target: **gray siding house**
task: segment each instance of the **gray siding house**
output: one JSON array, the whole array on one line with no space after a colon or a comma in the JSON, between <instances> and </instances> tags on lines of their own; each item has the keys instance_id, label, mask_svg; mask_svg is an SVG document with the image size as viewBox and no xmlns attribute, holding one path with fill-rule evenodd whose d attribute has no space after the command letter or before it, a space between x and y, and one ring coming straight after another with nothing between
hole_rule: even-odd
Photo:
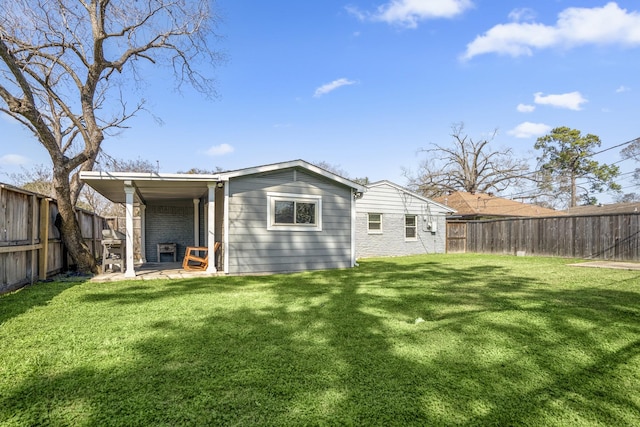
<instances>
[{"instance_id":1,"label":"gray siding house","mask_svg":"<svg viewBox=\"0 0 640 427\"><path fill-rule=\"evenodd\" d=\"M229 274L242 273L281 272L352 267L356 261L352 259L353 239L352 209L355 209L354 192L364 190L355 184L336 181L337 177L314 171L308 167L290 167L261 173L241 174L229 177L229 190L226 235L227 249L224 260ZM310 215L315 218L304 218L302 224L294 224L287 220L283 222L278 220L279 206L290 206L293 200L299 215Z\"/></svg>"},{"instance_id":2,"label":"gray siding house","mask_svg":"<svg viewBox=\"0 0 640 427\"><path fill-rule=\"evenodd\" d=\"M430 253L444 253L446 248L446 215L455 212L455 210L412 192L398 185L388 181L379 181L368 186L362 197L356 201L356 258L386 256L397 256Z\"/></svg>"},{"instance_id":3,"label":"gray siding house","mask_svg":"<svg viewBox=\"0 0 640 427\"><path fill-rule=\"evenodd\" d=\"M215 243L219 241L221 249L213 256L209 257L208 273L223 272L227 274L245 274L287 272L350 267L355 266L355 240L356 198L365 191L363 186L301 160L286 162L208 175L102 172L94 171L81 173L81 179L113 202L125 204L127 217L126 276L135 277L135 262L165 262L169 258L160 252L160 246L175 245L178 261L182 261L187 246L205 246L212 255ZM133 217L134 207L141 213L141 260L133 260Z\"/></svg>"}]
</instances>

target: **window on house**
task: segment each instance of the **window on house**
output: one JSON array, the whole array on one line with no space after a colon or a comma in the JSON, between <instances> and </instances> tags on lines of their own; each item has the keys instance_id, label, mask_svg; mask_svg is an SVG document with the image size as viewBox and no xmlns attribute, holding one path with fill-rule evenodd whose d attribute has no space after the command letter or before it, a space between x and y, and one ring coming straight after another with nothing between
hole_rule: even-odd
<instances>
[{"instance_id":1,"label":"window on house","mask_svg":"<svg viewBox=\"0 0 640 427\"><path fill-rule=\"evenodd\" d=\"M417 239L417 222L416 215L405 215L405 240L413 240Z\"/></svg>"},{"instance_id":2,"label":"window on house","mask_svg":"<svg viewBox=\"0 0 640 427\"><path fill-rule=\"evenodd\" d=\"M268 193L268 221L267 228L270 230L317 231L321 231L321 204L322 200L321 196L301 195L277 193Z\"/></svg>"},{"instance_id":3,"label":"window on house","mask_svg":"<svg viewBox=\"0 0 640 427\"><path fill-rule=\"evenodd\" d=\"M368 232L371 234L381 234L382 232L382 214L373 213L369 213L368 216Z\"/></svg>"}]
</instances>

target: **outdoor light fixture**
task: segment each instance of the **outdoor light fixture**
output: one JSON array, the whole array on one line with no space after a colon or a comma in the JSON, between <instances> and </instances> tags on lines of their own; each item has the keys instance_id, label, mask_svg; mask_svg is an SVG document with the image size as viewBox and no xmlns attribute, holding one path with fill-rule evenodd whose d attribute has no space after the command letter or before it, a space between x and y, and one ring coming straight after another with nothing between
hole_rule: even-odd
<instances>
[{"instance_id":1,"label":"outdoor light fixture","mask_svg":"<svg viewBox=\"0 0 640 427\"><path fill-rule=\"evenodd\" d=\"M224 184L222 181L220 181L217 183L217 187L219 188L223 188Z\"/></svg>"}]
</instances>

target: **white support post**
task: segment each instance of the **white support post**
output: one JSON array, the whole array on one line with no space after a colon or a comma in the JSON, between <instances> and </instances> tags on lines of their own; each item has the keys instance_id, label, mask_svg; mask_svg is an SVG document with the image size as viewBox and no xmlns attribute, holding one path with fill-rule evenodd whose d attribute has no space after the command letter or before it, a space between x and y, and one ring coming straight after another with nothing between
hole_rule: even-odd
<instances>
[{"instance_id":1,"label":"white support post","mask_svg":"<svg viewBox=\"0 0 640 427\"><path fill-rule=\"evenodd\" d=\"M208 210L209 204L205 202L204 207L204 219L203 217L204 223L204 229L205 231L204 236L204 240L203 244L204 246L208 246L208 231L207 233L208 227Z\"/></svg>"},{"instance_id":2,"label":"white support post","mask_svg":"<svg viewBox=\"0 0 640 427\"><path fill-rule=\"evenodd\" d=\"M215 192L217 183L207 183L208 189L207 230L206 229L207 238L206 236L209 258L209 263L206 271L209 273L213 273L217 272L215 264L215 253L214 251L215 245Z\"/></svg>"},{"instance_id":3,"label":"white support post","mask_svg":"<svg viewBox=\"0 0 640 427\"><path fill-rule=\"evenodd\" d=\"M199 245L200 247L199 234L199 204L200 200L196 198L193 199L194 209L193 221L194 233L194 246L198 247Z\"/></svg>"},{"instance_id":4,"label":"white support post","mask_svg":"<svg viewBox=\"0 0 640 427\"><path fill-rule=\"evenodd\" d=\"M125 197L126 202L125 206L126 210L125 224L126 230L126 266L125 277L134 277L136 276L134 268L134 257L133 236L134 232L133 221L133 212L134 194L135 190L130 182L125 182L124 190L126 198Z\"/></svg>"},{"instance_id":5,"label":"white support post","mask_svg":"<svg viewBox=\"0 0 640 427\"><path fill-rule=\"evenodd\" d=\"M223 215L223 225L224 229L223 236L223 270L225 274L229 274L229 238L228 240L229 232L229 186L230 188L229 181L226 181L224 185L224 192Z\"/></svg>"},{"instance_id":6,"label":"white support post","mask_svg":"<svg viewBox=\"0 0 640 427\"><path fill-rule=\"evenodd\" d=\"M146 205L142 204L140 206L141 232L140 230L141 236L141 262L146 264L146 209Z\"/></svg>"}]
</instances>

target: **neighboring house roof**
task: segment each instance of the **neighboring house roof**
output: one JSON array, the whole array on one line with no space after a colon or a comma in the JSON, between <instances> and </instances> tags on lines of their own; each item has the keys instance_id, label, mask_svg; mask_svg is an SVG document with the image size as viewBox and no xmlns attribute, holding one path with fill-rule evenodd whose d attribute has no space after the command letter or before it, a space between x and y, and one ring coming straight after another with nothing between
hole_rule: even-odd
<instances>
[{"instance_id":1,"label":"neighboring house roof","mask_svg":"<svg viewBox=\"0 0 640 427\"><path fill-rule=\"evenodd\" d=\"M154 173L118 172L86 171L80 172L80 178L110 200L117 203L125 203L125 197L123 183L128 182L135 187L138 197L145 200L198 198L205 194L210 183L227 181L232 178L293 168L300 168L324 177L351 188L358 192L365 192L364 186L302 160L290 161L211 174L176 174Z\"/></svg>"},{"instance_id":2,"label":"neighboring house roof","mask_svg":"<svg viewBox=\"0 0 640 427\"><path fill-rule=\"evenodd\" d=\"M399 185L387 180L382 180L367 185L367 188L372 188L384 186L388 186L392 187L401 192L411 196L423 202L435 205L440 208L444 211L450 213L455 213L456 209L446 205L439 203L436 201L423 196L409 190Z\"/></svg>"},{"instance_id":3,"label":"neighboring house roof","mask_svg":"<svg viewBox=\"0 0 640 427\"><path fill-rule=\"evenodd\" d=\"M535 205L521 203L516 201L494 196L489 194L463 192L459 191L448 195L435 198L437 202L442 203L457 210L457 215L465 217L529 217L552 216L564 215L566 213L545 208Z\"/></svg>"},{"instance_id":4,"label":"neighboring house roof","mask_svg":"<svg viewBox=\"0 0 640 427\"><path fill-rule=\"evenodd\" d=\"M636 213L640 213L640 202L632 202L628 203L622 203L603 205L605 204L593 205L579 206L567 209L565 212L569 215L591 215L614 214Z\"/></svg>"}]
</instances>

